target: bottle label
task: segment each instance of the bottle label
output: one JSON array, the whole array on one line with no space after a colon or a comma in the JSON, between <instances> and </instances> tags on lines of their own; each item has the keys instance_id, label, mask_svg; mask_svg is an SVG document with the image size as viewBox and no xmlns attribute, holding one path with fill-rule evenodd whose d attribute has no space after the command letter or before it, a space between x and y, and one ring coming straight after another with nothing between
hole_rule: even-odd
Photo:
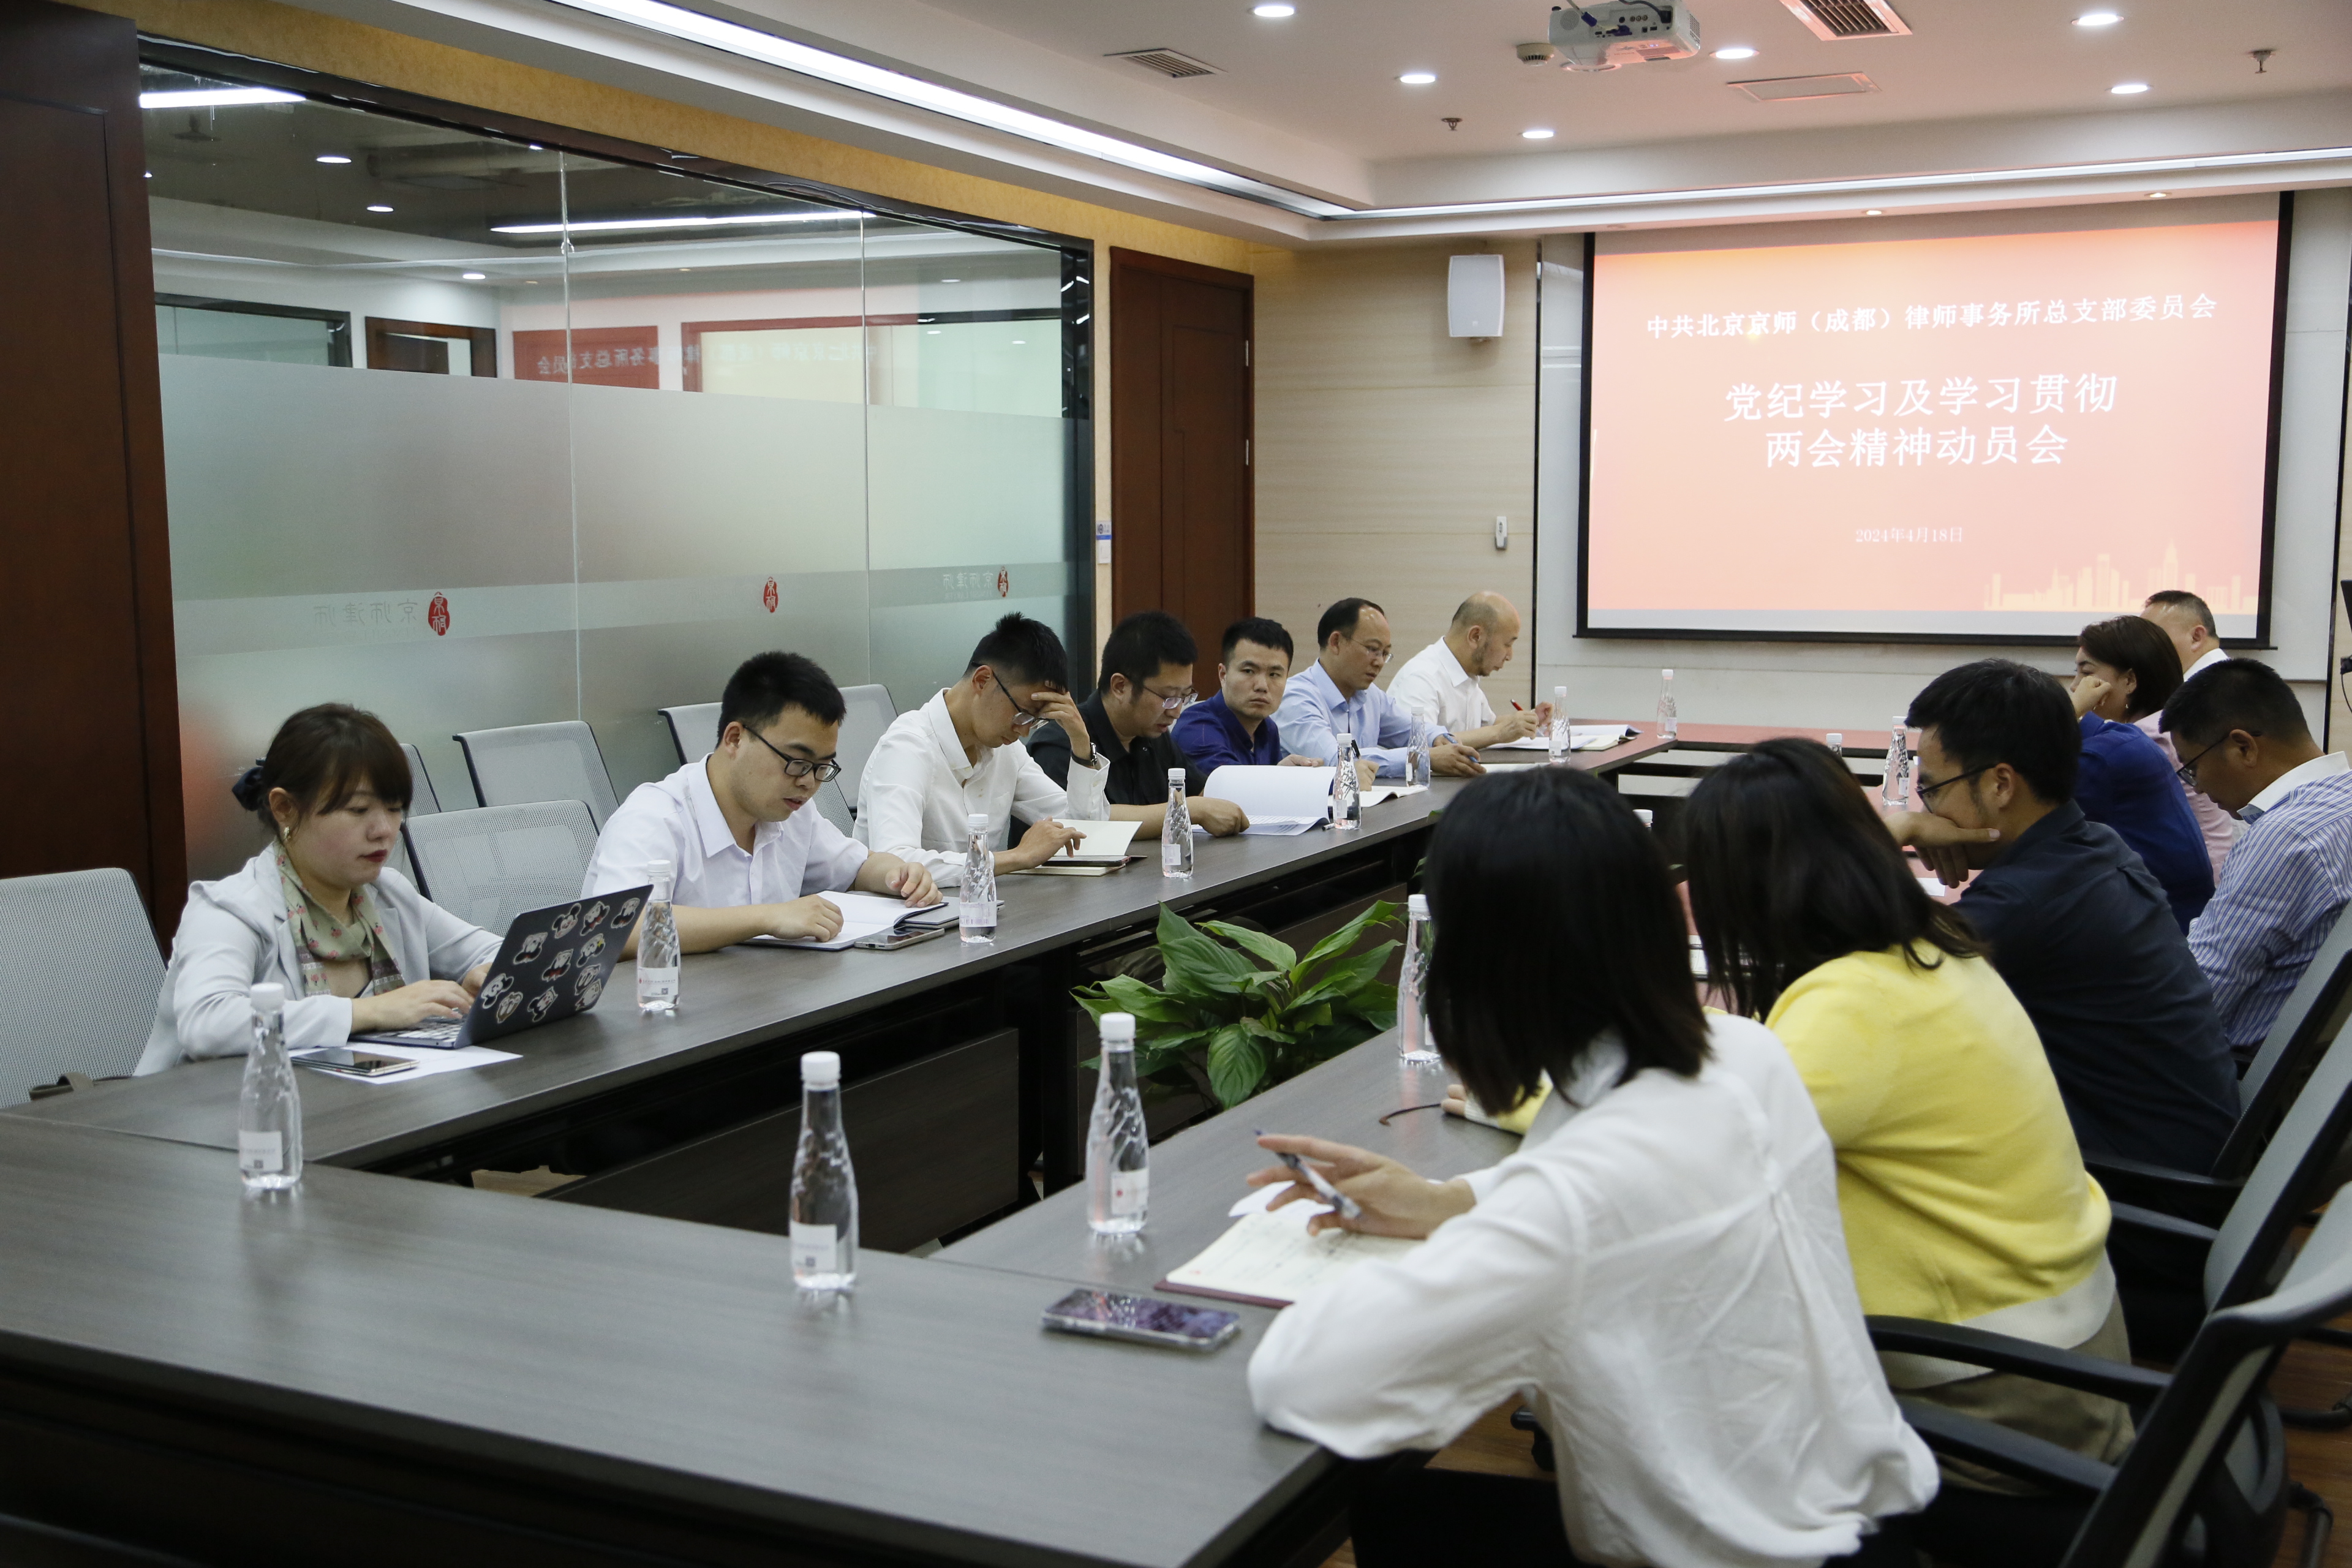
<instances>
[{"instance_id":1,"label":"bottle label","mask_svg":"<svg viewBox=\"0 0 2352 1568\"><path fill-rule=\"evenodd\" d=\"M284 1133L276 1131L259 1131L240 1130L238 1136L239 1170L246 1174L281 1174L285 1169L284 1148Z\"/></svg>"},{"instance_id":2,"label":"bottle label","mask_svg":"<svg viewBox=\"0 0 2352 1568\"><path fill-rule=\"evenodd\" d=\"M1111 1178L1110 1212L1114 1216L1123 1217L1144 1214L1148 1204L1149 1169L1114 1172Z\"/></svg>"},{"instance_id":3,"label":"bottle label","mask_svg":"<svg viewBox=\"0 0 2352 1568\"><path fill-rule=\"evenodd\" d=\"M792 1267L796 1276L825 1275L840 1272L836 1226L831 1225L792 1220L788 1228Z\"/></svg>"}]
</instances>

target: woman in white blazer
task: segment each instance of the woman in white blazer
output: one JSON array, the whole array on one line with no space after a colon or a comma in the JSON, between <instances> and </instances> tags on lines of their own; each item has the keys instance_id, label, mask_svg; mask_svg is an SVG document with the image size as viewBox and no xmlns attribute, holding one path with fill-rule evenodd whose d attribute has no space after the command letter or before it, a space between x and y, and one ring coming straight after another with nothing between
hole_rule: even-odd
<instances>
[{"instance_id":1,"label":"woman in white blazer","mask_svg":"<svg viewBox=\"0 0 2352 1568\"><path fill-rule=\"evenodd\" d=\"M274 982L286 989L284 1027L290 1048L339 1045L359 1031L394 1028L461 1014L470 1006L501 940L429 902L404 875L386 867L414 787L405 755L380 719L346 705L327 704L299 711L281 725L265 758L232 786L236 796L270 832L271 841L235 875L194 885L177 932L151 1037L138 1070L152 1074L186 1060L246 1054L252 1041L251 985Z\"/></svg>"},{"instance_id":2,"label":"woman in white blazer","mask_svg":"<svg viewBox=\"0 0 2352 1568\"><path fill-rule=\"evenodd\" d=\"M1778 1039L1754 1021L1703 1015L1689 972L1683 915L1657 844L1614 790L1580 771L1531 768L1477 782L1453 801L1433 839L1426 871L1434 936L1428 994L1433 1032L1444 1058L1484 1105L1508 1108L1553 1083L1517 1152L1490 1169L1440 1184L1374 1153L1309 1137L1265 1136L1264 1146L1312 1159L1364 1212L1355 1221L1324 1211L1309 1224L1428 1239L1404 1258L1364 1262L1282 1312L1257 1347L1247 1377L1262 1417L1352 1458L1443 1447L1513 1392L1526 1391L1556 1453L1557 1483L1433 1468L1395 1474L1360 1493L1351 1519L1358 1563L1654 1564L1654 1568L1808 1568L1832 1559L1912 1568L1908 1520L1937 1490L1935 1461L1896 1409L1867 1336L1842 1232L1832 1152L1803 1083ZM1286 1184L1276 1205L1317 1197L1277 1165L1253 1174L1253 1185Z\"/></svg>"}]
</instances>

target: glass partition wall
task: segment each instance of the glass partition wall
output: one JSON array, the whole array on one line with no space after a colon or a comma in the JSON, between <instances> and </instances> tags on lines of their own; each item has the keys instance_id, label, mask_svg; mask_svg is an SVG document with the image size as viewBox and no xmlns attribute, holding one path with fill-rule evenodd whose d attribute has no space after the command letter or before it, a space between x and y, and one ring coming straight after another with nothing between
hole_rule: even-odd
<instances>
[{"instance_id":1,"label":"glass partition wall","mask_svg":"<svg viewBox=\"0 0 2352 1568\"><path fill-rule=\"evenodd\" d=\"M619 794L677 765L659 707L714 701L736 662L766 647L806 652L845 684L882 683L903 711L954 677L983 628L1009 608L1044 619L1091 666L1091 580L1077 565L1091 507L1084 253L459 129L150 64L143 81L192 875L223 875L258 842L226 791L289 711L331 699L371 708L423 752L444 807L474 804L455 731L578 717L593 724Z\"/></svg>"}]
</instances>

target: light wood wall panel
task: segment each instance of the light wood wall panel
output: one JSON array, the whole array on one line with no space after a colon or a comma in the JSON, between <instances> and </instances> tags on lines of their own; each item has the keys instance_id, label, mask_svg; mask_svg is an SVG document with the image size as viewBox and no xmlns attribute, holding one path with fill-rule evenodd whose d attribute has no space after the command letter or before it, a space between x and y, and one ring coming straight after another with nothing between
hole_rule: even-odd
<instances>
[{"instance_id":1,"label":"light wood wall panel","mask_svg":"<svg viewBox=\"0 0 2352 1568\"><path fill-rule=\"evenodd\" d=\"M1531 623L1536 340L1534 243L1468 241L1300 252L1254 247L1251 266L1256 280L1256 605L1308 646L1320 611L1335 599L1360 594L1387 608L1399 649L1391 668L1442 633L1454 607L1473 590L1506 593ZM1448 337L1445 301L1448 255L1483 250L1503 254L1507 273L1505 336L1484 342ZM1524 632L1520 658L1485 683L1497 709L1532 695L1532 666ZM1509 549L1494 550L1495 516L1510 519Z\"/></svg>"}]
</instances>

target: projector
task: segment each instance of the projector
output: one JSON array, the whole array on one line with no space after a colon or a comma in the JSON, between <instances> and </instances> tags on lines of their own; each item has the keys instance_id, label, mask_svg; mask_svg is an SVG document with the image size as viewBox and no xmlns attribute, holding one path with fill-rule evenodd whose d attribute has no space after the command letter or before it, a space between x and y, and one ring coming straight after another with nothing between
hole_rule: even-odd
<instances>
[{"instance_id":1,"label":"projector","mask_svg":"<svg viewBox=\"0 0 2352 1568\"><path fill-rule=\"evenodd\" d=\"M1686 5L1651 0L1602 0L1599 4L1554 7L1549 19L1549 39L1562 58L1564 69L1575 71L1603 71L1632 64L1693 58L1700 49L1698 20Z\"/></svg>"}]
</instances>

